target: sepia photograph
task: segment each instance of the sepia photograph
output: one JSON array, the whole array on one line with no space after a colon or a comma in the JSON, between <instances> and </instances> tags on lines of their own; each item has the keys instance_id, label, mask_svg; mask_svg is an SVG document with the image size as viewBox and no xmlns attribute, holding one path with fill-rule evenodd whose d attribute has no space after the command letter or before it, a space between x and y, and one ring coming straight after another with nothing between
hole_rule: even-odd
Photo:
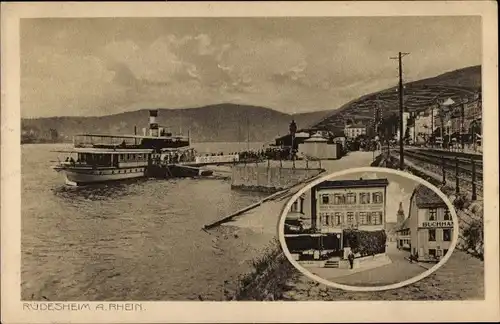
<instances>
[{"instance_id":1,"label":"sepia photograph","mask_svg":"<svg viewBox=\"0 0 500 324\"><path fill-rule=\"evenodd\" d=\"M446 202L432 188L413 179L405 178L403 174L392 174L376 169L372 172L358 172L326 180L308 189L295 200L286 214L283 229L285 243L284 247L303 270L331 282L349 286L376 286L380 287L404 283L432 268L452 252L454 232L458 230L450 211L451 202Z\"/></svg>"},{"instance_id":2,"label":"sepia photograph","mask_svg":"<svg viewBox=\"0 0 500 324\"><path fill-rule=\"evenodd\" d=\"M176 314L168 321L201 320L192 310L184 316L168 302L186 302L216 321L230 321L232 313L212 310L211 302L264 317L258 308L304 301L463 301L491 304L492 292L484 288L495 274L492 237L498 188L491 180L498 174L498 158L491 149L497 129L487 127L497 113L490 80L494 62L489 43L485 5L456 5L456 11L436 2L435 14L401 2L371 4L314 4L297 3L286 9L273 2L238 5L179 3L145 6L101 4L28 7L2 4L9 32L2 32L2 159L2 236L15 235L2 243L2 273L2 298L7 290L17 292L10 308L19 310L22 322L55 321L57 316L92 314L91 322L121 313L127 321L138 321L163 305ZM229 302L266 301L249 307Z\"/></svg>"},{"instance_id":3,"label":"sepia photograph","mask_svg":"<svg viewBox=\"0 0 500 324\"><path fill-rule=\"evenodd\" d=\"M461 257L478 270L469 289L459 289L465 297L482 298L481 190L481 64L480 18L462 17L362 18L112 18L23 19L20 26L21 38L22 250L21 283L23 300L218 300L246 298L245 276L255 270L253 266L268 232L276 236L275 228L282 206L272 196L267 205L258 203L273 193L293 188L324 172L371 165L405 169L435 182L449 184L474 236L461 243L472 252ZM445 40L448 48L459 53L453 61L441 55L445 48L431 49L433 42ZM413 40L391 28L404 20ZM259 292L260 298L282 298L279 290ZM413 53L404 57L397 51L396 42ZM464 33L454 33L457 23L468 27ZM248 211L223 220L248 206ZM426 45L432 52L421 54ZM464 41L476 46L463 47Z\"/></svg>"}]
</instances>

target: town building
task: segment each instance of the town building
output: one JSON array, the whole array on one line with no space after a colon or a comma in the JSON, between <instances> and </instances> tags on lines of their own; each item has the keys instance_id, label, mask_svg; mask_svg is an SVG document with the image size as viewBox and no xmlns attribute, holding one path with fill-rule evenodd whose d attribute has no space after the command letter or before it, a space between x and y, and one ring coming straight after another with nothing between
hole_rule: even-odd
<instances>
[{"instance_id":1,"label":"town building","mask_svg":"<svg viewBox=\"0 0 500 324\"><path fill-rule=\"evenodd\" d=\"M407 136L411 139L415 139L415 129L413 125L410 125L411 113L409 112L403 112L403 128L404 132L403 136L409 135ZM396 135L395 138L398 142L400 138L400 133L399 126L396 131Z\"/></svg>"},{"instance_id":2,"label":"town building","mask_svg":"<svg viewBox=\"0 0 500 324\"><path fill-rule=\"evenodd\" d=\"M397 237L396 241L397 243L397 248L410 251L411 246L410 225L410 219L406 218L401 224L397 230L396 229Z\"/></svg>"},{"instance_id":3,"label":"town building","mask_svg":"<svg viewBox=\"0 0 500 324\"><path fill-rule=\"evenodd\" d=\"M386 189L388 185L387 179L360 179L355 180L325 181L313 187L295 202L290 209L285 220L285 238L288 249L296 260L324 260L334 258L345 260L350 250L349 244L345 239L345 231L366 231L373 232L385 230L386 216Z\"/></svg>"},{"instance_id":4,"label":"town building","mask_svg":"<svg viewBox=\"0 0 500 324\"><path fill-rule=\"evenodd\" d=\"M447 252L451 245L453 236L453 220L449 209L446 203L431 189L423 185L419 185L413 192L410 201L408 223L403 226L401 230L401 239L408 234L410 235L410 242L411 254L417 257L417 261L435 262L439 261Z\"/></svg>"},{"instance_id":5,"label":"town building","mask_svg":"<svg viewBox=\"0 0 500 324\"><path fill-rule=\"evenodd\" d=\"M309 133L305 132L298 132L294 134L289 134L282 136L279 137L275 139L275 146L278 146L284 148L293 146L294 149L297 149L299 144L303 143L304 141L310 137Z\"/></svg>"},{"instance_id":6,"label":"town building","mask_svg":"<svg viewBox=\"0 0 500 324\"><path fill-rule=\"evenodd\" d=\"M308 139L304 140L299 146L299 155L306 159L312 159L316 160L321 159L337 159L341 157L341 152L342 148L341 144L334 143L323 137L318 133L313 135Z\"/></svg>"},{"instance_id":7,"label":"town building","mask_svg":"<svg viewBox=\"0 0 500 324\"><path fill-rule=\"evenodd\" d=\"M433 104L425 110L417 113L414 124L415 131L415 142L418 144L429 143L430 139L435 131L439 126L439 124L436 119L438 118L439 108L437 104Z\"/></svg>"},{"instance_id":8,"label":"town building","mask_svg":"<svg viewBox=\"0 0 500 324\"><path fill-rule=\"evenodd\" d=\"M366 126L363 125L358 123L359 124L354 124L346 125L344 129L344 133L347 138L354 139L361 135L366 135L367 129L366 130Z\"/></svg>"}]
</instances>

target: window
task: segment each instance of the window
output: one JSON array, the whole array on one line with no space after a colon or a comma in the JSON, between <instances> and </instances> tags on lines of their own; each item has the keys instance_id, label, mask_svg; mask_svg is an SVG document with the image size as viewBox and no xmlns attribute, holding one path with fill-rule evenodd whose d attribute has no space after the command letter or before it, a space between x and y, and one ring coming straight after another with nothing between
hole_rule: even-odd
<instances>
[{"instance_id":1,"label":"window","mask_svg":"<svg viewBox=\"0 0 500 324\"><path fill-rule=\"evenodd\" d=\"M434 249L429 249L429 255L433 257L436 257L436 250Z\"/></svg>"},{"instance_id":2,"label":"window","mask_svg":"<svg viewBox=\"0 0 500 324\"><path fill-rule=\"evenodd\" d=\"M437 217L437 211L434 207L433 209L429 209L428 214L428 220L431 221L435 221Z\"/></svg>"},{"instance_id":3,"label":"window","mask_svg":"<svg viewBox=\"0 0 500 324\"><path fill-rule=\"evenodd\" d=\"M372 212L371 217L371 224L374 225L381 225L382 223L382 216L383 216L382 212Z\"/></svg>"},{"instance_id":4,"label":"window","mask_svg":"<svg viewBox=\"0 0 500 324\"><path fill-rule=\"evenodd\" d=\"M368 224L367 219L367 213L365 212L360 212L359 215L359 223L362 225L366 225Z\"/></svg>"},{"instance_id":5,"label":"window","mask_svg":"<svg viewBox=\"0 0 500 324\"><path fill-rule=\"evenodd\" d=\"M346 204L356 204L356 195L353 193L348 193L346 196Z\"/></svg>"},{"instance_id":6,"label":"window","mask_svg":"<svg viewBox=\"0 0 500 324\"><path fill-rule=\"evenodd\" d=\"M429 229L428 232L429 234L428 241L436 241L436 230L434 229Z\"/></svg>"},{"instance_id":7,"label":"window","mask_svg":"<svg viewBox=\"0 0 500 324\"><path fill-rule=\"evenodd\" d=\"M451 216L450 212L448 208L447 207L444 211L444 220L446 221L451 220Z\"/></svg>"},{"instance_id":8,"label":"window","mask_svg":"<svg viewBox=\"0 0 500 324\"><path fill-rule=\"evenodd\" d=\"M347 212L347 223L350 224L354 224L354 213L352 212Z\"/></svg>"},{"instance_id":9,"label":"window","mask_svg":"<svg viewBox=\"0 0 500 324\"><path fill-rule=\"evenodd\" d=\"M330 224L329 219L330 217L328 213L321 213L320 216L320 220L323 226L329 226Z\"/></svg>"},{"instance_id":10,"label":"window","mask_svg":"<svg viewBox=\"0 0 500 324\"><path fill-rule=\"evenodd\" d=\"M340 212L336 212L335 215L334 221L334 225L338 226L339 225L342 223L342 213Z\"/></svg>"},{"instance_id":11,"label":"window","mask_svg":"<svg viewBox=\"0 0 500 324\"><path fill-rule=\"evenodd\" d=\"M359 194L360 198L360 203L363 204L369 204L370 202L370 194L368 193L361 193Z\"/></svg>"},{"instance_id":12,"label":"window","mask_svg":"<svg viewBox=\"0 0 500 324\"><path fill-rule=\"evenodd\" d=\"M452 229L443 229L443 241L451 241L452 233Z\"/></svg>"},{"instance_id":13,"label":"window","mask_svg":"<svg viewBox=\"0 0 500 324\"><path fill-rule=\"evenodd\" d=\"M322 204L329 204L329 196L327 195L322 195Z\"/></svg>"},{"instance_id":14,"label":"window","mask_svg":"<svg viewBox=\"0 0 500 324\"><path fill-rule=\"evenodd\" d=\"M345 200L343 195L341 194L335 194L334 197L334 203L335 205L339 205L344 204L344 200Z\"/></svg>"},{"instance_id":15,"label":"window","mask_svg":"<svg viewBox=\"0 0 500 324\"><path fill-rule=\"evenodd\" d=\"M383 197L382 192L375 192L377 193L373 193L372 196L373 203L378 204L383 202Z\"/></svg>"}]
</instances>

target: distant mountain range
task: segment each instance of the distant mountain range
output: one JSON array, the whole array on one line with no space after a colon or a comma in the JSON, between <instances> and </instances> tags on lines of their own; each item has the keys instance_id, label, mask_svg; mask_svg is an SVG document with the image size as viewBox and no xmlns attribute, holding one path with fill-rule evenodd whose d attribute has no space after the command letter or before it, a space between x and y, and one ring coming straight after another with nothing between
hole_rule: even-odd
<instances>
[{"instance_id":1,"label":"distant mountain range","mask_svg":"<svg viewBox=\"0 0 500 324\"><path fill-rule=\"evenodd\" d=\"M184 135L189 131L193 142L244 142L248 140L252 142L266 142L272 140L279 134L284 135L288 133L288 128L292 118L301 127L307 127L328 115L331 111L323 111L290 115L267 108L254 106L225 103L196 108L182 109L160 109L157 120L160 125L169 127L172 132L176 133L181 130ZM29 119L22 119L22 129L25 134L36 133L38 138L48 138L50 129L56 129L61 140L71 140L73 135L83 133L106 134L133 134L136 125L138 134L142 134L142 128L148 127L149 115L148 109L141 110L100 117L56 117Z\"/></svg>"},{"instance_id":2,"label":"distant mountain range","mask_svg":"<svg viewBox=\"0 0 500 324\"><path fill-rule=\"evenodd\" d=\"M189 129L192 140L197 142L268 142L278 136L287 134L290 121L294 119L300 129L309 128L320 128L334 130L342 129L347 120L365 122L373 118L375 107L379 104L384 115L398 111L398 102L397 87L369 94L348 103L337 109L291 115L263 107L227 103L187 109L159 109L158 122L176 132L180 129L186 134ZM153 107L146 109L99 117L58 117L22 119L22 142L40 142L55 141L53 134L57 133L57 140L68 141L76 134L84 133L107 134L132 134L136 125L138 134L142 134L142 129L148 125L148 109ZM449 97L456 99L471 95L481 89L481 66L474 66L450 72L431 78L405 84L405 105L410 112L424 108L437 98L445 99Z\"/></svg>"}]
</instances>

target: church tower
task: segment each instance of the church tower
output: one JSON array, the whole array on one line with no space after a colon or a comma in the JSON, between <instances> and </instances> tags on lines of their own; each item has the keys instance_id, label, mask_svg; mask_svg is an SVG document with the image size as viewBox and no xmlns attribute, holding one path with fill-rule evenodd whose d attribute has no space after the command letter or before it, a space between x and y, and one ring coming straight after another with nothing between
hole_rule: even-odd
<instances>
[{"instance_id":1,"label":"church tower","mask_svg":"<svg viewBox=\"0 0 500 324\"><path fill-rule=\"evenodd\" d=\"M397 213L397 222L398 224L402 224L404 222L405 218L405 216L403 208L402 202L400 202L399 207L399 209Z\"/></svg>"}]
</instances>

